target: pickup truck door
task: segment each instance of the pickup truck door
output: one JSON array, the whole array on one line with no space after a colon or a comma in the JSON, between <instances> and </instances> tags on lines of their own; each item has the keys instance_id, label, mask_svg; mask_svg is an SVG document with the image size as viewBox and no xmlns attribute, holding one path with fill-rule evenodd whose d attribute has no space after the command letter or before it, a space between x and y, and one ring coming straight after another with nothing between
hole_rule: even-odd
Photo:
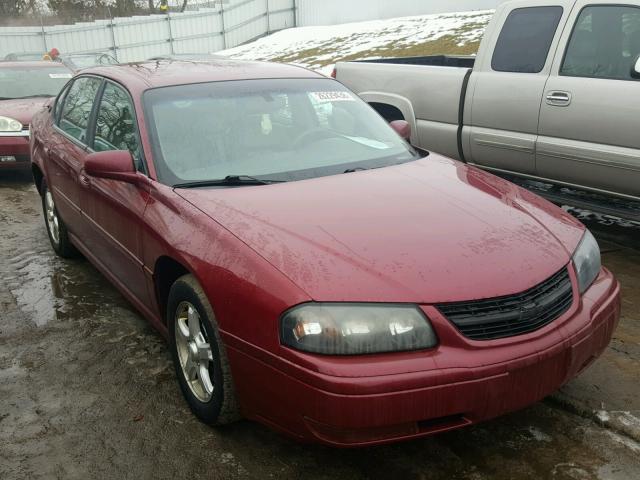
<instances>
[{"instance_id":1,"label":"pickup truck door","mask_svg":"<svg viewBox=\"0 0 640 480\"><path fill-rule=\"evenodd\" d=\"M462 140L467 142L467 161L495 169L535 175L535 153L540 105L545 85L549 76L554 53L562 28L570 12L573 1L552 1L529 0L507 4L497 11L489 26L470 79L465 110L465 127Z\"/></svg>"},{"instance_id":2,"label":"pickup truck door","mask_svg":"<svg viewBox=\"0 0 640 480\"><path fill-rule=\"evenodd\" d=\"M640 100L640 82L631 76L632 67L640 51L640 6L626 5L619 0L579 0L576 4L564 33L545 90L541 111L536 163L538 176L598 190L640 197L640 112L637 105Z\"/></svg>"}]
</instances>

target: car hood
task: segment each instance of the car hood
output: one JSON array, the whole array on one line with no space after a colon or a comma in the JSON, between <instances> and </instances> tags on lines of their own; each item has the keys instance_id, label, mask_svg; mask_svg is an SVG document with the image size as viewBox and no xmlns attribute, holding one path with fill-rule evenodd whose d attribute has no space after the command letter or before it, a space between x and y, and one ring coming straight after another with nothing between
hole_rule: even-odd
<instances>
[{"instance_id":1,"label":"car hood","mask_svg":"<svg viewBox=\"0 0 640 480\"><path fill-rule=\"evenodd\" d=\"M33 115L41 109L50 99L49 97L38 97L36 98L20 99L4 100L0 100L0 116L4 116L12 118L20 122L24 125L28 125L31 121Z\"/></svg>"},{"instance_id":2,"label":"car hood","mask_svg":"<svg viewBox=\"0 0 640 480\"><path fill-rule=\"evenodd\" d=\"M295 182L263 186L219 189L177 190L180 195L227 229L263 257L317 301L361 301L434 303L487 298L521 292L541 282L567 265L584 232L584 227L565 212L533 194L483 171L437 155L398 166Z\"/></svg>"}]
</instances>

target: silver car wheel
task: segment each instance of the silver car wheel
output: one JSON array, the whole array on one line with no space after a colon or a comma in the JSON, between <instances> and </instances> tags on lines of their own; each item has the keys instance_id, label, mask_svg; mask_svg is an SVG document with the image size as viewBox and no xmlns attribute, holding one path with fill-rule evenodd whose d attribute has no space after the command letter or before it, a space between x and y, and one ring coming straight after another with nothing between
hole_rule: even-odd
<instances>
[{"instance_id":1,"label":"silver car wheel","mask_svg":"<svg viewBox=\"0 0 640 480\"><path fill-rule=\"evenodd\" d=\"M212 399L214 387L212 380L213 358L212 351L204 330L199 313L193 305L188 302L181 302L176 310L175 329L175 340L179 360L182 371L191 391L198 400L205 403Z\"/></svg>"},{"instance_id":2,"label":"silver car wheel","mask_svg":"<svg viewBox=\"0 0 640 480\"><path fill-rule=\"evenodd\" d=\"M57 213L55 208L55 204L51 193L48 189L45 194L45 211L47 226L52 239L56 245L60 243L60 236L59 221Z\"/></svg>"}]
</instances>

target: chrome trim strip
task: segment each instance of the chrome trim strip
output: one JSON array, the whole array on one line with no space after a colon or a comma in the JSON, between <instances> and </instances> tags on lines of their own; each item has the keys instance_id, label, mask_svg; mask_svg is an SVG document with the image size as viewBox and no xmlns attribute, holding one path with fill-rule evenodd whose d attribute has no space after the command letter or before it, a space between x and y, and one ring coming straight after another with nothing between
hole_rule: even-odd
<instances>
[{"instance_id":1,"label":"chrome trim strip","mask_svg":"<svg viewBox=\"0 0 640 480\"><path fill-rule=\"evenodd\" d=\"M472 139L477 145L481 146L497 148L513 151L530 154L536 153L533 147L529 147L518 145L511 144L495 141L486 140L477 138Z\"/></svg>"},{"instance_id":2,"label":"chrome trim strip","mask_svg":"<svg viewBox=\"0 0 640 480\"><path fill-rule=\"evenodd\" d=\"M604 154L600 157L586 154L582 155L567 153L561 153L545 147L547 146L538 146L538 155L570 161L587 164L597 165L609 168L615 168L634 171L636 172L640 171L637 167L639 157L617 153L615 155L623 159L635 160L634 164L628 163L624 163L619 160L605 158Z\"/></svg>"},{"instance_id":3,"label":"chrome trim strip","mask_svg":"<svg viewBox=\"0 0 640 480\"><path fill-rule=\"evenodd\" d=\"M0 137L27 137L27 139L30 135L30 131L28 130L20 130L22 131L14 132L0 132Z\"/></svg>"}]
</instances>

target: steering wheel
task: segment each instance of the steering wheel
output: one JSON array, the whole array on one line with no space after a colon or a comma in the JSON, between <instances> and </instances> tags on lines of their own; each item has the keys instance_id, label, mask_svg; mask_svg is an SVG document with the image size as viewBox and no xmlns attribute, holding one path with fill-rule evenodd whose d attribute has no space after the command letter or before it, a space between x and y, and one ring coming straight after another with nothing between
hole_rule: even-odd
<instances>
[{"instance_id":1,"label":"steering wheel","mask_svg":"<svg viewBox=\"0 0 640 480\"><path fill-rule=\"evenodd\" d=\"M293 142L293 147L298 148L302 143L306 142L310 142L314 140L319 140L323 138L331 138L336 135L330 130L326 128L320 127L315 127L311 129L304 132L297 137Z\"/></svg>"}]
</instances>

